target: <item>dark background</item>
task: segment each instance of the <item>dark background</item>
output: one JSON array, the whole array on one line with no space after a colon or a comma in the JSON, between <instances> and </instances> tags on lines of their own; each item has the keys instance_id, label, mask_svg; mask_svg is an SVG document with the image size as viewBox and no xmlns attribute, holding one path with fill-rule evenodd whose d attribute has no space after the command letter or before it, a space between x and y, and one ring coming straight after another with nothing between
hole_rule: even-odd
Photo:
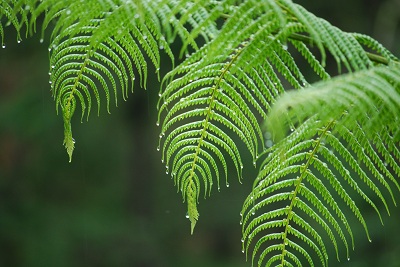
<instances>
[{"instance_id":1,"label":"dark background","mask_svg":"<svg viewBox=\"0 0 400 267\"><path fill-rule=\"evenodd\" d=\"M51 97L48 76L49 69L47 43L40 44L38 34L17 44L14 30L8 26L6 30L6 49L0 49L0 266L76 267L127 266L143 267L172 266L231 266L250 266L241 252L241 232L239 212L244 199L250 191L256 171L251 167L245 168L243 185L238 183L235 174L231 175L229 188L221 187L221 192L213 191L211 198L200 201L199 210L201 215L193 236L190 235L190 222L185 218L186 207L168 175L157 150L159 130L156 126L156 105L159 86L155 77L150 76L147 92L137 87L126 103L121 100L118 108L112 107L110 116L103 109L99 118L93 112L88 122L80 124L78 118L74 121L73 131L77 144L72 163L68 163L68 157L62 145L63 135L63 124L61 115L56 115L54 102ZM344 30L369 34L380 41L396 55L400 56L400 0L375 1L369 0L304 0L297 2ZM400 210L391 204L391 217L384 215L384 228L380 223L375 213L369 209L364 211L373 242L369 243L360 224L355 224L354 229L356 249L351 255L351 260L347 261L343 249L340 263L331 257L330 266L400 266ZM162 69L169 69L169 61L166 57L162 64ZM396 192L397 201L400 194Z\"/></svg>"}]
</instances>

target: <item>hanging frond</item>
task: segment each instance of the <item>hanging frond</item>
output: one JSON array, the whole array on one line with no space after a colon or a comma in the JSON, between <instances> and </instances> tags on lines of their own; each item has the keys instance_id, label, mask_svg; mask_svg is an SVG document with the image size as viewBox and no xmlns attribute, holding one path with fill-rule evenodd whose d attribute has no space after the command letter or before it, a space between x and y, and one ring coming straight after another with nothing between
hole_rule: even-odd
<instances>
[{"instance_id":1,"label":"hanging frond","mask_svg":"<svg viewBox=\"0 0 400 267\"><path fill-rule=\"evenodd\" d=\"M135 75L134 66L140 78L140 84L144 86L147 76L147 62L145 55L149 58L158 71L160 64L159 46L164 46L171 56L167 43L160 33L159 24L146 14L152 14L151 10L145 12L140 8L148 8L133 3L121 5L108 1L90 0L92 1L76 2L54 11L54 15L59 17L58 21L53 32L53 38L49 49L51 66L50 75L50 81L53 95L56 101L56 106L62 108L64 122L65 136L64 143L71 160L74 143L71 130L71 119L78 101L82 112L82 117L89 116L92 106L92 98L94 97L99 110L101 101L98 86L101 86L105 94L108 112L111 95L113 95L117 106L119 90L123 99L127 98L129 89L133 90Z\"/></svg>"},{"instance_id":2,"label":"hanging frond","mask_svg":"<svg viewBox=\"0 0 400 267\"><path fill-rule=\"evenodd\" d=\"M400 94L400 67L396 64L389 67L376 67L315 84L309 88L286 94L277 101L268 120L268 129L274 131L287 120L297 127L290 135L278 143L264 161L251 193L245 201L242 212L243 238L243 249L247 252L253 249L252 256L253 263L258 258L257 266L262 266L266 261L268 266L273 263L283 266L302 266L300 262L308 262L308 266L318 266L317 261L323 266L328 266L327 240L335 248L337 257L342 243L349 259L349 248L354 248L354 238L348 214L348 208L362 225L370 242L367 224L359 207L360 197L375 210L381 219L380 204L389 212L387 201L388 195L396 205L392 188L400 189L398 178L400 174L399 134Z\"/></svg>"}]
</instances>

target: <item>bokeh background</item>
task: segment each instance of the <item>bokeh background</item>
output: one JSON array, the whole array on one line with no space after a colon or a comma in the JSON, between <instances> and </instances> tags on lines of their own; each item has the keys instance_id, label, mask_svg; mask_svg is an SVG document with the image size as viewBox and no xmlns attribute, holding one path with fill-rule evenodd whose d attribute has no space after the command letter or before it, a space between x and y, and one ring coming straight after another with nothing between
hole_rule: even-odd
<instances>
[{"instance_id":1,"label":"bokeh background","mask_svg":"<svg viewBox=\"0 0 400 267\"><path fill-rule=\"evenodd\" d=\"M17 44L14 30L8 26L6 30L6 49L0 49L0 266L25 267L80 267L125 266L143 267L186 266L229 267L250 266L241 252L241 229L239 223L242 202L250 191L256 171L252 166L245 169L243 184L239 183L235 174L230 175L230 188L221 187L221 192L214 191L210 199L200 201L199 210L201 215L194 234L190 236L190 223L185 217L186 207L163 166L160 153L156 151L159 130L156 126L156 105L159 86L156 77L150 77L146 92L137 86L127 102L119 101L119 108L112 107L110 116L103 110L98 118L93 111L89 121L81 124L78 118L73 125L74 136L77 141L72 163L68 163L68 157L62 145L63 135L62 117L56 114L48 80L49 69L47 43L40 43L38 34ZM366 33L378 39L396 55L400 56L400 0L375 1L371 0L304 0L297 2L344 30ZM366 207L365 214L373 242L369 244L361 225L354 227L356 247L349 262L342 254L341 262L336 262L332 255L331 266L400 266L400 209L391 205L392 216L383 215L385 225L382 227L375 213ZM168 70L171 64L166 57L162 63L163 70ZM400 194L396 192L397 201Z\"/></svg>"}]
</instances>

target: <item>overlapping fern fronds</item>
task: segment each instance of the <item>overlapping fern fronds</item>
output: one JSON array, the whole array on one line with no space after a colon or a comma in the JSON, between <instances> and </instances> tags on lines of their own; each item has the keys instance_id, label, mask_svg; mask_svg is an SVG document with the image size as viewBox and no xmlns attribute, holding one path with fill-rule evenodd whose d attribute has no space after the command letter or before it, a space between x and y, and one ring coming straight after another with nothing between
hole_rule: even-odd
<instances>
[{"instance_id":1,"label":"overlapping fern fronds","mask_svg":"<svg viewBox=\"0 0 400 267\"><path fill-rule=\"evenodd\" d=\"M196 203L202 189L206 195L214 183L212 176L216 178L219 190L220 176L227 175L227 166L230 162L240 178L243 165L241 158L249 155L238 149L238 138L244 143L255 165L259 154L272 144L265 145L259 121L265 119L275 98L284 91L284 84L296 88L307 86L307 82L288 48L296 50L302 55L321 79L329 79L330 75L325 69L326 50L330 52L336 60L339 70L344 66L349 71L365 70L373 65L361 42L357 40L362 37L341 31L324 20L316 17L300 6L288 1L243 1L229 16L215 39L201 48L166 76L166 81L170 81L160 95L160 116L165 115L162 124L161 138L166 135L165 141L161 142L164 160L185 200L188 204L188 214L193 228L198 218ZM319 48L317 57L309 46L310 42ZM381 47L365 37L366 44L374 44L377 51ZM382 48L380 52L389 58L390 53ZM231 131L237 138L226 135Z\"/></svg>"},{"instance_id":2,"label":"overlapping fern fronds","mask_svg":"<svg viewBox=\"0 0 400 267\"><path fill-rule=\"evenodd\" d=\"M138 76L140 86L145 88L149 69L154 68L157 76L161 65L161 50L175 60L170 46L178 37L182 43L180 54L186 59L165 76L160 94L158 124L161 128L159 149L167 170L187 204L192 233L199 216L197 206L200 195L209 195L215 183L220 190L221 179L228 188L228 169L234 169L240 181L245 157L250 157L254 165L261 162L261 169L242 211L243 251L252 251L253 264L287 266L316 265L316 260L326 267L328 260L328 240L335 249L338 258L343 245L348 256L354 240L345 205L356 216L368 235L367 224L354 197L354 191L380 214L378 199L389 213L387 194L394 201L394 188L399 190L398 177L400 173L399 130L400 99L398 59L374 39L361 34L344 32L289 0L209 0L205 1L175 0L0 0L0 36L4 45L4 25L11 24L17 29L19 41L21 29L35 33L37 20L43 21L41 28L43 41L46 29L51 29L50 44L50 85L57 109L61 109L64 121L64 142L71 161L74 144L70 122L77 108L81 110L81 119L88 117L95 102L99 111L104 99L107 112L112 99L116 105L121 97L125 101ZM299 67L298 58L308 64L321 81L313 85ZM328 54L332 56L340 75L344 70L350 74L332 79L326 67ZM268 122L267 133L261 128L264 120ZM285 138L287 125L293 132ZM287 88L300 90L285 94Z\"/></svg>"},{"instance_id":3,"label":"overlapping fern fronds","mask_svg":"<svg viewBox=\"0 0 400 267\"><path fill-rule=\"evenodd\" d=\"M197 49L196 39L200 34L206 41L215 33L216 27L213 20L207 17L202 3L195 4L188 1L181 1L180 8L173 8L173 4L166 1L106 1L100 0L78 1L65 1L43 0L32 11L33 17L38 18L43 12L42 41L44 37L44 31L49 25L54 24L54 28L51 35L50 54L51 69L49 73L52 91L57 107L61 107L64 120L64 143L71 161L75 141L72 136L71 125L71 119L77 106L80 106L82 117L88 116L92 108L92 102L96 102L99 112L102 94L104 93L108 112L112 94L117 105L119 91L123 99L127 98L129 89L133 90L135 75L139 75L141 87L145 87L148 69L148 61L150 61L158 73L161 64L160 59L160 51L165 51L173 61L173 56L169 44L178 35L191 46ZM191 11L191 17L186 16L185 7ZM192 30L187 30L189 24Z\"/></svg>"}]
</instances>

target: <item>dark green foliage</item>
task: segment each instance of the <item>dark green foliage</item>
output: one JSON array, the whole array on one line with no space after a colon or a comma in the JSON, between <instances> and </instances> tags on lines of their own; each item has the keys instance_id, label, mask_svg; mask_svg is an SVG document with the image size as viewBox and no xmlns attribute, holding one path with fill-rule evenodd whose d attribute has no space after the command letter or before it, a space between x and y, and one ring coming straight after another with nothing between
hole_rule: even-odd
<instances>
[{"instance_id":1,"label":"dark green foliage","mask_svg":"<svg viewBox=\"0 0 400 267\"><path fill-rule=\"evenodd\" d=\"M2 1L0 15L13 24L19 34L24 24L33 34L38 17L43 19L41 36L51 24L50 57L50 83L57 110L61 109L64 121L64 144L71 159L75 144L72 134L71 120L77 109L81 111L81 119L88 118L94 101L99 112L104 97L107 111L112 100L117 104L120 97L125 101L138 76L140 86L145 88L149 68L154 68L158 77L161 64L160 50L176 61L169 45L179 38L182 43L181 55L187 57L164 77L158 106L159 116L157 123L161 128L159 149L162 153L162 159L188 207L192 233L199 216L197 206L200 196L209 196L214 184L220 189L221 179L229 188L228 169L233 168L241 180L245 157L250 157L254 165L260 164L259 174L242 210L243 252L251 252L253 265L300 266L306 264L311 266L328 264L328 249L326 243L331 243L340 259L340 248L344 246L347 258L355 244L346 209L350 210L362 225L369 239L367 223L352 195L358 194L381 216L380 206L374 202L377 198L389 212L386 192L395 204L394 191L400 189L397 179L400 173L399 131L400 97L400 65L397 58L375 40L362 34L344 32L289 0L207 1L115 1L96 0L84 1ZM298 66L299 57L308 64L320 81L313 84ZM327 67L328 55L333 58L340 75L333 78ZM315 224L323 230L323 235L315 229ZM0 37L5 37L0 23Z\"/></svg>"}]
</instances>

